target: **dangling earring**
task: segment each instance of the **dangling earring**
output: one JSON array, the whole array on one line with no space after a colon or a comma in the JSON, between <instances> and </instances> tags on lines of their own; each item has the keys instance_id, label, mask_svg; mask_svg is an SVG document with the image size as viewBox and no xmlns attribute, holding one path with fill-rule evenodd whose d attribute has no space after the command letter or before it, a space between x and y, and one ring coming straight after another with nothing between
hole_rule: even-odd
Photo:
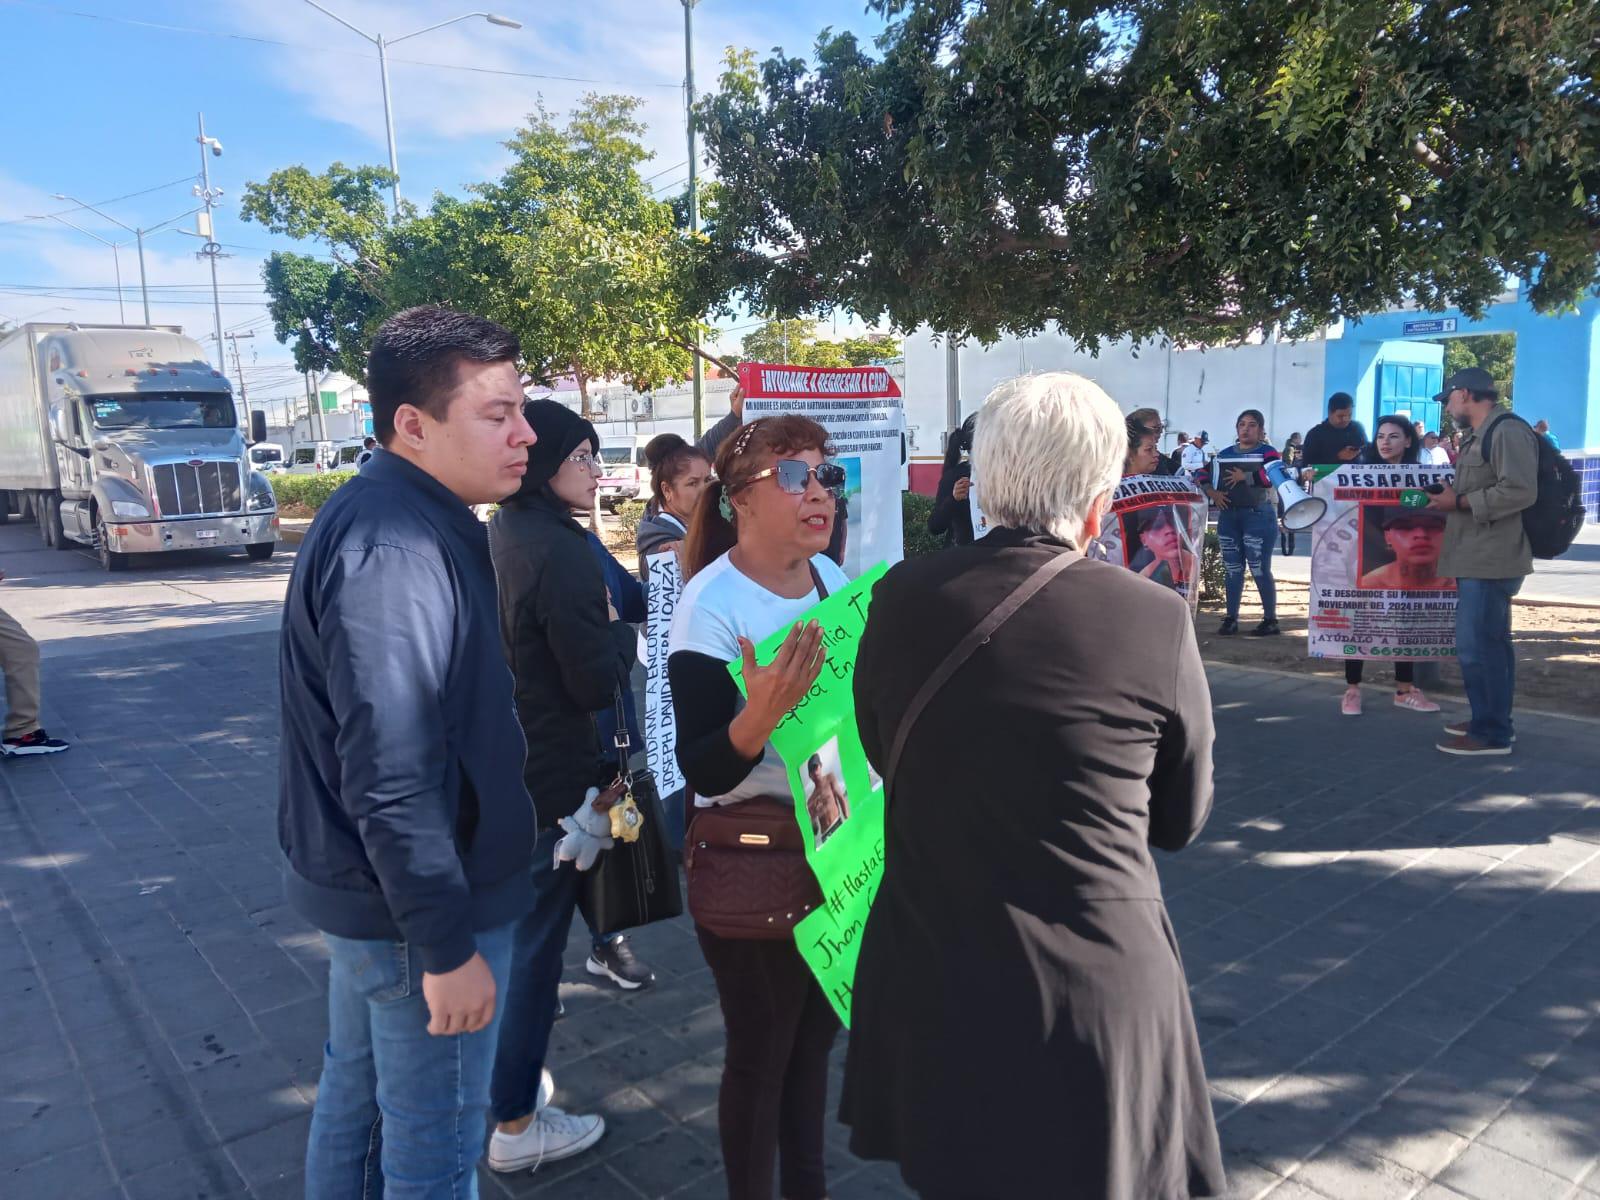
<instances>
[{"instance_id":1,"label":"dangling earring","mask_svg":"<svg viewBox=\"0 0 1600 1200\"><path fill-rule=\"evenodd\" d=\"M726 521L731 523L734 519L734 509L728 496L725 491L719 498L718 506L721 517Z\"/></svg>"}]
</instances>

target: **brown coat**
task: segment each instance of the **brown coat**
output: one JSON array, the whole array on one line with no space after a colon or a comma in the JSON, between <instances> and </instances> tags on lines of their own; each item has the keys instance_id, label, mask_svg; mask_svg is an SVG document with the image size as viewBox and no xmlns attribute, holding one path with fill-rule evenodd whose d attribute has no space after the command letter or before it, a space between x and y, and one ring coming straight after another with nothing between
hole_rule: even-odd
<instances>
[{"instance_id":1,"label":"brown coat","mask_svg":"<svg viewBox=\"0 0 1600 1200\"><path fill-rule=\"evenodd\" d=\"M1195 838L1211 809L1213 724L1209 693L1187 607L1175 593L1122 567L1084 560L1064 570L995 633L933 698L911 733L887 804L884 877L861 942L841 1116L857 1155L897 1161L907 1182L928 1197L1176 1200L1221 1193L1225 1179L1178 946L1164 907L1150 847L1176 851ZM900 719L914 693L954 644L1063 543L1002 528L980 542L898 565L878 586L856 665L857 716L868 758L882 772Z\"/></svg>"}]
</instances>

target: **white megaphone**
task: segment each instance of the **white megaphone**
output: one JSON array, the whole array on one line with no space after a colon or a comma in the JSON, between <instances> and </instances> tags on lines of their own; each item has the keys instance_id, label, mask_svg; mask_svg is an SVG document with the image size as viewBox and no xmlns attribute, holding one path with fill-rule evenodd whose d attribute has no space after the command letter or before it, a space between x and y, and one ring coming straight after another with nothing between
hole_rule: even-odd
<instances>
[{"instance_id":1,"label":"white megaphone","mask_svg":"<svg viewBox=\"0 0 1600 1200\"><path fill-rule=\"evenodd\" d=\"M1283 508L1282 523L1287 530L1299 531L1316 524L1326 514L1327 500L1308 494L1295 479L1290 469L1280 460L1273 460L1266 463L1264 469L1269 481L1276 491Z\"/></svg>"}]
</instances>

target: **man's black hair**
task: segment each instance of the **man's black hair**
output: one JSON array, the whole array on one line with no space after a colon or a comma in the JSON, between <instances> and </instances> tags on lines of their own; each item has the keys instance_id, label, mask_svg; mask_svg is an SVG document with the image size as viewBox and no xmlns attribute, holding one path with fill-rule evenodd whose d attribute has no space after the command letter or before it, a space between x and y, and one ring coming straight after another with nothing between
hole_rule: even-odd
<instances>
[{"instance_id":1,"label":"man's black hair","mask_svg":"<svg viewBox=\"0 0 1600 1200\"><path fill-rule=\"evenodd\" d=\"M383 323L373 341L367 364L367 386L377 440L386 447L393 438L395 414L402 405L410 404L440 421L445 420L457 380L457 365L462 361L481 363L515 362L520 356L520 342L509 330L483 317L436 306L419 306L394 314Z\"/></svg>"},{"instance_id":2,"label":"man's black hair","mask_svg":"<svg viewBox=\"0 0 1600 1200\"><path fill-rule=\"evenodd\" d=\"M1327 408L1329 413L1354 408L1354 399L1350 394L1341 391L1333 393L1328 399Z\"/></svg>"}]
</instances>

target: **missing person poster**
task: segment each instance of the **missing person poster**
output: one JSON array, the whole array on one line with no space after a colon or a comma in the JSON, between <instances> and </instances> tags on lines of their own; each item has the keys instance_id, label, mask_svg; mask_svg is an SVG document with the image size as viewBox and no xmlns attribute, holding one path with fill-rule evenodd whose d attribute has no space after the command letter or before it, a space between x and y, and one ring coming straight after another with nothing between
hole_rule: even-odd
<instances>
[{"instance_id":1,"label":"missing person poster","mask_svg":"<svg viewBox=\"0 0 1600 1200\"><path fill-rule=\"evenodd\" d=\"M676 726L667 667L669 632L682 589L681 572L677 555L671 552L649 556L645 638L646 651L645 714L644 736L649 767L654 772L658 794L665 799L682 790L685 784L676 756Z\"/></svg>"},{"instance_id":2,"label":"missing person poster","mask_svg":"<svg viewBox=\"0 0 1600 1200\"><path fill-rule=\"evenodd\" d=\"M869 764L856 727L853 686L855 659L870 604L872 588L888 569L881 563L801 616L801 621L819 621L828 658L809 694L780 722L770 741L788 768L797 821L806 835L807 859L819 883L825 904L795 925L796 945L847 1029L850 1023L850 1001L861 936L882 876L884 844L884 783ZM769 663L790 631L786 626L756 647L757 662ZM742 663L736 660L729 667L743 692Z\"/></svg>"},{"instance_id":3,"label":"missing person poster","mask_svg":"<svg viewBox=\"0 0 1600 1200\"><path fill-rule=\"evenodd\" d=\"M1196 485L1183 477L1139 475L1122 478L1113 494L1112 510L1090 549L1090 555L1125 567L1183 596L1194 612L1199 598L1201 553L1207 521L1208 501Z\"/></svg>"},{"instance_id":4,"label":"missing person poster","mask_svg":"<svg viewBox=\"0 0 1600 1200\"><path fill-rule=\"evenodd\" d=\"M899 386L884 367L827 368L747 363L739 365L739 383L745 394L744 418L747 423L762 417L793 413L814 419L826 429L846 477L835 518L842 528L841 567L853 580L874 562L897 563L903 556L903 519L901 506L904 408Z\"/></svg>"},{"instance_id":5,"label":"missing person poster","mask_svg":"<svg viewBox=\"0 0 1600 1200\"><path fill-rule=\"evenodd\" d=\"M1454 469L1448 466L1348 464L1318 467L1314 494L1328 501L1327 513L1313 530L1308 646L1310 656L1391 660L1454 657L1456 581L1439 573L1445 521L1444 513L1428 508L1429 488L1454 482Z\"/></svg>"},{"instance_id":6,"label":"missing person poster","mask_svg":"<svg viewBox=\"0 0 1600 1200\"><path fill-rule=\"evenodd\" d=\"M988 535L994 527L981 506L978 481L974 478L968 493L970 511L974 540L980 540Z\"/></svg>"}]
</instances>

